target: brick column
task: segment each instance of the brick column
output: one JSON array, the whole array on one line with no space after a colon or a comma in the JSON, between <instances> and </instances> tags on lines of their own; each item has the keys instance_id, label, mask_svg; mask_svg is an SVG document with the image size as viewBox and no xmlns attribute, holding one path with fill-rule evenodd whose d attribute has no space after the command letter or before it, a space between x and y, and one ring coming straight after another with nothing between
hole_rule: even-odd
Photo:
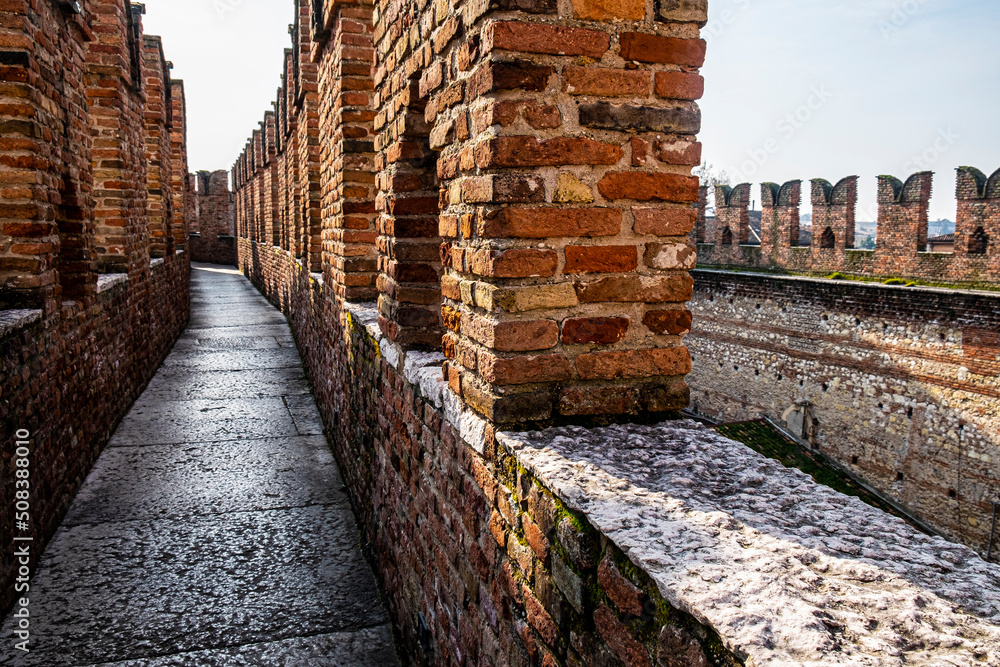
<instances>
[{"instance_id":1,"label":"brick column","mask_svg":"<svg viewBox=\"0 0 1000 667\"><path fill-rule=\"evenodd\" d=\"M148 225L146 209L146 164L144 153L134 148L143 145L145 134L141 77L136 76L141 64L137 59L135 36L141 34L141 27L129 6L118 0L106 0L92 4L92 21L97 39L87 44L87 92L89 108L88 116L93 144L95 247L99 273L126 273L133 268L148 262Z\"/></svg>"},{"instance_id":2,"label":"brick column","mask_svg":"<svg viewBox=\"0 0 1000 667\"><path fill-rule=\"evenodd\" d=\"M413 69L400 62L401 73L386 67L382 80L393 96L382 102L395 112L382 120L397 132L379 146L388 174L384 175L388 220L417 241L406 245L421 253L433 239L423 220L435 211L425 133L429 131L429 147L438 153L442 246L446 371L450 389L481 414L500 424L672 411L687 406L690 359L682 338L691 323L685 303L690 298L696 255L689 239L697 214L698 182L690 170L700 162L698 99L705 44L698 36L705 9L659 7L647 15L646 4L579 1L557 10L556 3L532 3L532 13L481 14L482 10L440 17L417 56L427 63L418 81L407 75ZM431 284L438 265L427 258L413 279ZM378 41L380 57L400 48L389 41ZM380 25L391 34L394 18L386 15ZM428 316L424 331L434 332L435 322ZM471 26L460 17L479 17Z\"/></svg>"},{"instance_id":3,"label":"brick column","mask_svg":"<svg viewBox=\"0 0 1000 667\"><path fill-rule=\"evenodd\" d=\"M145 116L146 134L147 202L150 237L150 256L156 258L173 255L174 243L171 225L173 203L172 188L171 108L169 67L164 57L161 38L157 36L143 35L143 73L146 98Z\"/></svg>"},{"instance_id":4,"label":"brick column","mask_svg":"<svg viewBox=\"0 0 1000 667\"><path fill-rule=\"evenodd\" d=\"M172 229L175 248L182 249L187 246L188 231L187 202L189 190L191 186L186 147L187 137L185 89L182 80L171 80L171 87L171 126L172 180L171 185L173 201L172 206Z\"/></svg>"},{"instance_id":5,"label":"brick column","mask_svg":"<svg viewBox=\"0 0 1000 667\"><path fill-rule=\"evenodd\" d=\"M736 252L735 246L747 243L749 239L749 208L751 193L751 184L745 183L732 187L721 185L716 186L716 236L714 240L721 252L728 254ZM729 246L734 246L729 252L724 249Z\"/></svg>"},{"instance_id":6,"label":"brick column","mask_svg":"<svg viewBox=\"0 0 1000 667\"><path fill-rule=\"evenodd\" d=\"M293 59L295 67L293 75L297 131L296 142L298 153L297 159L300 197L299 202L302 234L303 256L307 258L310 271L318 273L323 271L322 224L322 199L320 177L320 151L318 76L319 66L313 59L312 21L311 16L314 0L297 0L298 9L293 30Z\"/></svg>"},{"instance_id":7,"label":"brick column","mask_svg":"<svg viewBox=\"0 0 1000 667\"><path fill-rule=\"evenodd\" d=\"M904 275L915 266L917 253L925 250L927 245L928 216L929 202L932 190L933 172L923 172L912 175L905 183L892 176L880 176L878 183L878 213L875 270L884 275Z\"/></svg>"},{"instance_id":8,"label":"brick column","mask_svg":"<svg viewBox=\"0 0 1000 667\"><path fill-rule=\"evenodd\" d=\"M373 301L377 298L376 279L378 267L376 248L376 177L374 171L374 123L375 113L373 72L375 55L372 40L372 8L370 2L342 2L330 7L324 22L326 37L318 43L320 66L320 123L324 229L329 239L329 264L333 286L338 298L349 301Z\"/></svg>"},{"instance_id":9,"label":"brick column","mask_svg":"<svg viewBox=\"0 0 1000 667\"><path fill-rule=\"evenodd\" d=\"M788 248L799 246L801 189L802 181L798 180L788 182L780 186L774 183L761 183L762 209L761 238L761 256L775 265L782 266L788 261Z\"/></svg>"},{"instance_id":10,"label":"brick column","mask_svg":"<svg viewBox=\"0 0 1000 667\"><path fill-rule=\"evenodd\" d=\"M274 110L266 111L262 127L263 151L262 182L263 231L265 244L274 247L280 246L280 225L278 201L278 162L277 135Z\"/></svg>"},{"instance_id":11,"label":"brick column","mask_svg":"<svg viewBox=\"0 0 1000 667\"><path fill-rule=\"evenodd\" d=\"M707 221L707 207L708 191L709 189L706 185L699 187L699 196L697 206L697 214L693 238L695 243L700 244L709 242L706 229Z\"/></svg>"},{"instance_id":12,"label":"brick column","mask_svg":"<svg viewBox=\"0 0 1000 667\"><path fill-rule=\"evenodd\" d=\"M814 270L837 269L843 267L843 260L847 249L854 248L857 198L857 176L850 176L839 181L835 186L823 179L812 179L812 217L813 239L812 244L813 266Z\"/></svg>"},{"instance_id":13,"label":"brick column","mask_svg":"<svg viewBox=\"0 0 1000 667\"><path fill-rule=\"evenodd\" d=\"M989 178L982 172L972 167L960 167L957 171L956 196L958 203L956 220L955 249L957 255L967 254L970 260L985 260L991 249L995 252L1000 241L1000 169Z\"/></svg>"}]
</instances>

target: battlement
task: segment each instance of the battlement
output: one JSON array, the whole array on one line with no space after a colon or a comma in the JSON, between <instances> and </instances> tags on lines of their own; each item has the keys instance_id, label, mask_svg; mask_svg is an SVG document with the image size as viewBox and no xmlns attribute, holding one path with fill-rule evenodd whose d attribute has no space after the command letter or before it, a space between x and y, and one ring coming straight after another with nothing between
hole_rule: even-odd
<instances>
[{"instance_id":1,"label":"battlement","mask_svg":"<svg viewBox=\"0 0 1000 667\"><path fill-rule=\"evenodd\" d=\"M847 177L834 184L824 179L811 180L812 239L808 247L801 247L799 210L801 180L782 184L761 183L762 216L760 245L740 235L742 220L749 220L750 183L718 187L715 229L701 216L699 223L706 232L698 238L700 264L708 266L741 266L828 274L838 272L877 277L897 277L971 284L1000 283L1000 169L989 177L971 166L957 169L956 199L957 205L954 252L928 252L928 212L933 186L933 172L914 173L904 181L888 174L878 177L878 212L875 250L855 249L858 176ZM707 188L702 188L699 212L706 208Z\"/></svg>"}]
</instances>

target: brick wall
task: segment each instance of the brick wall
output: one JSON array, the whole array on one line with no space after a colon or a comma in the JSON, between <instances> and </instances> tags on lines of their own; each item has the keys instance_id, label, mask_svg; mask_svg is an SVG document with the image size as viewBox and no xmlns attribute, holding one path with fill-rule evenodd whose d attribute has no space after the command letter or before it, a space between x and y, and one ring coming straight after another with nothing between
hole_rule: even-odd
<instances>
[{"instance_id":1,"label":"brick wall","mask_svg":"<svg viewBox=\"0 0 1000 667\"><path fill-rule=\"evenodd\" d=\"M239 266L289 317L389 596L397 626L409 651L427 664L556 664L621 659L632 665L668 661L668 652L714 652L716 665L735 663L694 619L675 648L657 648L664 616L630 614L623 597L613 603L609 565L599 572L600 552L556 573L549 554L576 550L581 537L557 535L560 502L518 473L492 440L472 446L458 436L462 428L486 435L501 425L671 415L687 404L689 357L680 337L686 332L694 253L686 237L695 224L698 185L690 170L700 162L698 99L702 91L704 1L648 7L646 2L437 2L300 0L277 101L232 168ZM552 583L568 572L578 579L587 606L576 609ZM433 386L426 393L397 363L421 363ZM595 548L630 572L625 558L589 532ZM445 418L448 404L461 411L463 427ZM590 617L599 608L600 630Z\"/></svg>"},{"instance_id":2,"label":"brick wall","mask_svg":"<svg viewBox=\"0 0 1000 667\"><path fill-rule=\"evenodd\" d=\"M950 290L896 287L735 273L699 271L695 273L694 324L687 342L695 359L690 380L695 410L724 421L753 419L762 414L784 424L863 481L944 535L986 553L991 527L992 502L1000 500L1000 388L995 380L1000 374L1000 296Z\"/></svg>"},{"instance_id":3,"label":"brick wall","mask_svg":"<svg viewBox=\"0 0 1000 667\"><path fill-rule=\"evenodd\" d=\"M823 179L812 180L812 246L800 248L798 215L801 181L792 181L782 185L762 183L762 225L760 242L748 241L744 225L749 223L750 183L731 188L720 186L716 195L716 223L713 231L702 216L697 228L698 260L700 265L745 267L819 274L843 273L859 276L916 279L982 286L1000 282L1000 169L989 177L971 166L957 169L956 245L953 253L927 252L928 212L933 176L931 172L916 173L904 182L891 176L879 176L877 235L876 250L854 249L857 200L857 177L847 177L834 185ZM707 203L707 189L703 189L698 207L703 211Z\"/></svg>"},{"instance_id":4,"label":"brick wall","mask_svg":"<svg viewBox=\"0 0 1000 667\"><path fill-rule=\"evenodd\" d=\"M333 287L312 274L287 251L239 239L239 266L288 317L364 534L364 544L380 578L403 652L417 665L678 665L742 666L717 633L667 602L653 581L580 513L574 511L518 463L514 454L496 441L494 428L459 403L442 381L440 353L406 352L381 334L374 304L344 304Z\"/></svg>"},{"instance_id":5,"label":"brick wall","mask_svg":"<svg viewBox=\"0 0 1000 667\"><path fill-rule=\"evenodd\" d=\"M188 262L185 254L167 253L164 234L156 241L162 258L152 262L145 157L147 146L170 148L168 122L161 105L155 118L147 115L141 16L137 8L111 0L83 2L79 15L62 3L14 1L0 7L0 97L0 155L5 167L0 173L0 332L0 432L9 444L20 429L30 431L30 486L32 554L37 559L67 509L74 494L114 430L185 326L188 315ZM11 448L5 448L0 473L0 504L13 508L16 480ZM15 564L8 548L0 560L0 607L6 608L12 599ZM15 531L13 512L4 512L0 521L0 541L11 545ZM161 197L171 198L172 173L162 170ZM159 230L171 229L170 209L159 208ZM158 63L159 49L148 54Z\"/></svg>"},{"instance_id":6,"label":"brick wall","mask_svg":"<svg viewBox=\"0 0 1000 667\"><path fill-rule=\"evenodd\" d=\"M226 265L236 265L236 249L232 195L228 185L229 173L223 170L213 172L201 171L191 177L197 181L197 190L194 194L196 205L196 220L197 230L191 233L190 248L192 261Z\"/></svg>"}]
</instances>

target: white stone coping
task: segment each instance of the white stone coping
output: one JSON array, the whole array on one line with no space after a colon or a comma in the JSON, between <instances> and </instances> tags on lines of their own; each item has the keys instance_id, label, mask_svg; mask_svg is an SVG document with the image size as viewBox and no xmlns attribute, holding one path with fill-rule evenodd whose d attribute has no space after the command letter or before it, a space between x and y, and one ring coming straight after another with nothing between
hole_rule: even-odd
<instances>
[{"instance_id":1,"label":"white stone coping","mask_svg":"<svg viewBox=\"0 0 1000 667\"><path fill-rule=\"evenodd\" d=\"M183 249L175 249L175 255L181 255L185 254L185 250Z\"/></svg>"},{"instance_id":2,"label":"white stone coping","mask_svg":"<svg viewBox=\"0 0 1000 667\"><path fill-rule=\"evenodd\" d=\"M42 310L26 309L14 309L10 310L0 310L0 338L42 320Z\"/></svg>"},{"instance_id":3,"label":"white stone coping","mask_svg":"<svg viewBox=\"0 0 1000 667\"><path fill-rule=\"evenodd\" d=\"M99 294L107 291L117 285L127 283L129 279L128 274L124 273L117 273L115 274L99 274L97 282L97 291Z\"/></svg>"},{"instance_id":4,"label":"white stone coping","mask_svg":"<svg viewBox=\"0 0 1000 667\"><path fill-rule=\"evenodd\" d=\"M690 420L653 426L631 425L590 429L569 427L524 434L498 434L498 438L530 472L573 509L584 513L590 522L650 575L667 601L715 629L729 648L755 666L849 665L886 667L1000 665L1000 567L986 563L969 548L917 532L901 520L816 483L805 474L767 458Z\"/></svg>"},{"instance_id":5,"label":"white stone coping","mask_svg":"<svg viewBox=\"0 0 1000 667\"><path fill-rule=\"evenodd\" d=\"M160 266L164 264L165 260L164 258L152 258L150 263L150 267L152 268Z\"/></svg>"}]
</instances>

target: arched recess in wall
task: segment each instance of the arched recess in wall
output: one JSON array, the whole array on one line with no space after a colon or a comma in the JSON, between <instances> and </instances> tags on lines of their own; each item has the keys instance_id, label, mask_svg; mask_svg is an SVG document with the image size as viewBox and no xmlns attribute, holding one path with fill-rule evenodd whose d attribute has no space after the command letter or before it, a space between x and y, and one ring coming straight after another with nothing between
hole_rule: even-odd
<instances>
[{"instance_id":1,"label":"arched recess in wall","mask_svg":"<svg viewBox=\"0 0 1000 667\"><path fill-rule=\"evenodd\" d=\"M978 226L971 236L968 245L968 254L973 255L977 255L986 254L989 244L989 238L985 231L983 226Z\"/></svg>"},{"instance_id":2,"label":"arched recess in wall","mask_svg":"<svg viewBox=\"0 0 1000 667\"><path fill-rule=\"evenodd\" d=\"M834 249L836 246L836 238L832 228L827 226L820 237L820 248L825 249Z\"/></svg>"},{"instance_id":3,"label":"arched recess in wall","mask_svg":"<svg viewBox=\"0 0 1000 667\"><path fill-rule=\"evenodd\" d=\"M722 230L721 244L725 246L729 246L733 245L733 241L734 237L730 228L727 227Z\"/></svg>"}]
</instances>

